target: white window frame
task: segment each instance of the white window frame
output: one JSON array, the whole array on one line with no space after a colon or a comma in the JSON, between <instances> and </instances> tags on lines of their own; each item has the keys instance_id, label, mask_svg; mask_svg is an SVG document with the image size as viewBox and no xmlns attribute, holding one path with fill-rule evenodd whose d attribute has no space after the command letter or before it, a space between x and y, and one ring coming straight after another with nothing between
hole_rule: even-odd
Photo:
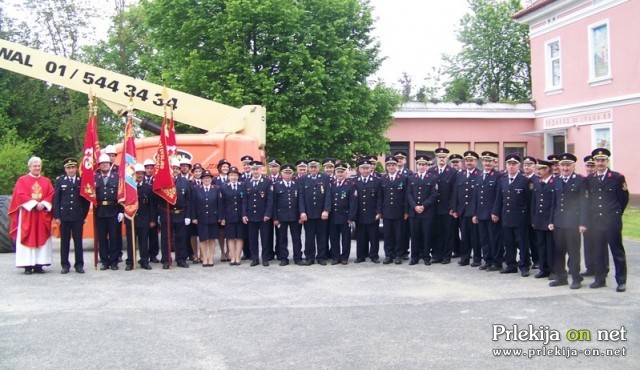
<instances>
[{"instance_id":1,"label":"white window frame","mask_svg":"<svg viewBox=\"0 0 640 370\"><path fill-rule=\"evenodd\" d=\"M591 86L596 86L611 83L612 79L612 70L611 47L610 37L611 31L609 19L606 19L599 22L588 25L588 52L589 74L589 79L588 81ZM593 34L594 30L602 26L606 26L607 32L606 40L607 46L608 73L606 75L595 77L595 65L594 56L596 51L594 47L594 39Z\"/></svg>"},{"instance_id":2,"label":"white window frame","mask_svg":"<svg viewBox=\"0 0 640 370\"><path fill-rule=\"evenodd\" d=\"M561 93L563 89L562 74L562 46L559 38L555 38L545 42L544 46L545 48L545 93L552 94ZM557 58L559 62L559 72L560 80L558 85L553 85L553 67L552 65L554 58L551 57L550 46L555 43L559 44L558 45L559 54Z\"/></svg>"},{"instance_id":3,"label":"white window frame","mask_svg":"<svg viewBox=\"0 0 640 370\"><path fill-rule=\"evenodd\" d=\"M597 130L605 129L609 129L609 137L610 145L608 149L610 150L612 154L609 160L609 167L613 169L614 155L615 152L614 149L613 132L612 123L607 123L603 124L591 125L591 145L593 149L601 147L597 141L596 134Z\"/></svg>"}]
</instances>

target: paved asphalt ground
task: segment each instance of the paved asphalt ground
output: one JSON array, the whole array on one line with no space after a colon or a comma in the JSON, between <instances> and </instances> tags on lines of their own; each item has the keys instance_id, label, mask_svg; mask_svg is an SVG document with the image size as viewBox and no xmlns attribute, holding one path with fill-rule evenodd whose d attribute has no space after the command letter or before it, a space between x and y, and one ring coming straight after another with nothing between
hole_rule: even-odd
<instances>
[{"instance_id":1,"label":"paved asphalt ground","mask_svg":"<svg viewBox=\"0 0 640 370\"><path fill-rule=\"evenodd\" d=\"M249 267L248 262L236 268L220 263L211 269L193 265L188 269L162 270L158 264L151 271L137 270L99 271L88 265L86 274L60 274L58 247L54 248L54 263L45 274L27 276L14 267L14 254L0 254L0 369L51 368L113 369L240 368L280 369L291 368L423 369L428 368L640 368L640 243L625 241L629 273L627 293L615 293L615 280L610 275L607 288L594 290L585 286L575 292L567 287L550 288L546 279L523 278L516 274L502 275L455 264L426 266L358 264L327 266ZM554 347L579 349L625 349L626 356L592 357L582 354L571 358L550 356L524 357L495 357L491 350L497 348L550 349ZM527 324L558 331L562 339L545 344L541 341L492 341L493 323L528 330ZM626 330L625 341L597 341L596 330L622 328ZM592 335L590 342L571 342L565 337L570 329L588 329ZM85 261L93 261L93 252L86 251Z\"/></svg>"}]
</instances>

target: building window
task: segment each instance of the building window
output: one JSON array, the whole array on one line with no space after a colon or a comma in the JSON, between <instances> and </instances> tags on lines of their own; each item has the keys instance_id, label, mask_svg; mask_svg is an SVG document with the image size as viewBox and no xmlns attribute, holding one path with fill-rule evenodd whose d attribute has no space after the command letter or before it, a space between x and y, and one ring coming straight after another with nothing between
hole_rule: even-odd
<instances>
[{"instance_id":1,"label":"building window","mask_svg":"<svg viewBox=\"0 0 640 370\"><path fill-rule=\"evenodd\" d=\"M435 149L439 147L441 143L437 142L416 142L415 145L415 149L414 158L419 155L425 155L432 159L435 157ZM408 161L407 163L411 163L414 164L414 163ZM413 165L412 168L414 167Z\"/></svg>"},{"instance_id":2,"label":"building window","mask_svg":"<svg viewBox=\"0 0 640 370\"><path fill-rule=\"evenodd\" d=\"M546 51L545 55L546 61L546 92L553 91L562 89L561 57L560 44L560 40L556 39L546 43Z\"/></svg>"},{"instance_id":3,"label":"building window","mask_svg":"<svg viewBox=\"0 0 640 370\"><path fill-rule=\"evenodd\" d=\"M412 159L410 151L410 147L409 142L390 142L390 152L389 156L392 156L395 152L399 151L403 151L407 154L408 158L406 158L406 164L411 163Z\"/></svg>"},{"instance_id":4,"label":"building window","mask_svg":"<svg viewBox=\"0 0 640 370\"><path fill-rule=\"evenodd\" d=\"M593 24L588 27L589 37L589 69L590 73L589 80L590 83L608 83L611 79L610 51L609 32L609 20Z\"/></svg>"},{"instance_id":5,"label":"building window","mask_svg":"<svg viewBox=\"0 0 640 370\"><path fill-rule=\"evenodd\" d=\"M526 155L526 143L509 143L505 142L504 145L504 151L503 158L506 158L507 155L512 154L517 154L521 156L522 157Z\"/></svg>"},{"instance_id":6,"label":"building window","mask_svg":"<svg viewBox=\"0 0 640 370\"><path fill-rule=\"evenodd\" d=\"M593 127L593 132L592 136L593 140L592 144L593 148L606 148L611 150L611 129L610 125L598 125Z\"/></svg>"}]
</instances>

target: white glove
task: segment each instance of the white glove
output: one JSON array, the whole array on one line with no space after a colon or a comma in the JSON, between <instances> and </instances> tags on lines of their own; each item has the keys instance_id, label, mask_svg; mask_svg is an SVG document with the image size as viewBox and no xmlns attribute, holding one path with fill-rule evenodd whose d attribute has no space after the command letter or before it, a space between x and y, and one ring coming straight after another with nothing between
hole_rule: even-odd
<instances>
[{"instance_id":1,"label":"white glove","mask_svg":"<svg viewBox=\"0 0 640 370\"><path fill-rule=\"evenodd\" d=\"M190 225L191 221L191 219L189 218L185 218L185 225Z\"/></svg>"},{"instance_id":2,"label":"white glove","mask_svg":"<svg viewBox=\"0 0 640 370\"><path fill-rule=\"evenodd\" d=\"M124 214L123 213L119 213L117 216L117 218L118 222L122 222L123 218L124 218Z\"/></svg>"}]
</instances>

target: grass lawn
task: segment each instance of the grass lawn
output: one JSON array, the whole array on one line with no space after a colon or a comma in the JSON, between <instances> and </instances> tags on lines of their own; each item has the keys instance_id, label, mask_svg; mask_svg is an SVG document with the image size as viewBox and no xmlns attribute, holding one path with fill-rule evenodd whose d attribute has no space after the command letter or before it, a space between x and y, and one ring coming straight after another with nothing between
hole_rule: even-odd
<instances>
[{"instance_id":1,"label":"grass lawn","mask_svg":"<svg viewBox=\"0 0 640 370\"><path fill-rule=\"evenodd\" d=\"M624 213L623 218L623 238L633 239L636 240L640 240L640 208L632 207L627 207Z\"/></svg>"}]
</instances>

